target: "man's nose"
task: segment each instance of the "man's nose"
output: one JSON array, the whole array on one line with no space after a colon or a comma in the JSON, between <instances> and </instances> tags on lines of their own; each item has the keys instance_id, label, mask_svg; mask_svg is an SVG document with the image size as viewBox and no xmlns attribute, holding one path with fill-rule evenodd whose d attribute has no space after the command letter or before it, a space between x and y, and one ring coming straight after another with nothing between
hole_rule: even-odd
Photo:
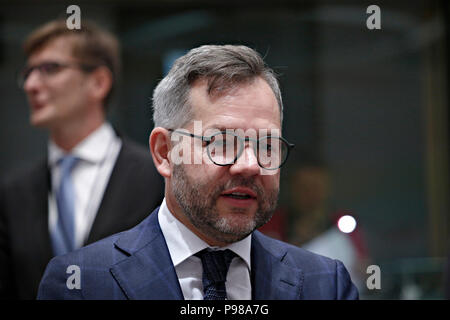
<instances>
[{"instance_id":1,"label":"man's nose","mask_svg":"<svg viewBox=\"0 0 450 320\"><path fill-rule=\"evenodd\" d=\"M25 80L23 86L24 91L28 93L29 93L37 89L42 82L39 71L35 69L36 70L32 70Z\"/></svg>"},{"instance_id":2,"label":"man's nose","mask_svg":"<svg viewBox=\"0 0 450 320\"><path fill-rule=\"evenodd\" d=\"M230 168L230 174L239 174L243 176L248 177L260 174L261 169L258 163L257 157L254 149L249 142L248 144L246 144L242 153L238 158L234 164Z\"/></svg>"}]
</instances>

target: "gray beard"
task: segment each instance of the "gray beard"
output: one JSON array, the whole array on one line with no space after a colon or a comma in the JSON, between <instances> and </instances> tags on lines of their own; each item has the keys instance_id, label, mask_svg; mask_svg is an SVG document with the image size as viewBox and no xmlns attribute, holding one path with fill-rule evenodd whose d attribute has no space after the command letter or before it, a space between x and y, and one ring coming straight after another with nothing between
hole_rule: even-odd
<instances>
[{"instance_id":1,"label":"gray beard","mask_svg":"<svg viewBox=\"0 0 450 320\"><path fill-rule=\"evenodd\" d=\"M217 241L224 243L232 243L244 239L256 229L264 225L270 220L274 213L278 202L279 189L273 189L267 194L255 184L253 178L247 178L240 176L230 180L224 185L219 185L211 192L207 192L207 185L202 185L196 182L190 180L185 171L183 165L174 165L173 175L171 180L172 188L175 198L186 216L195 228L197 228L200 232ZM235 186L244 186L250 188L256 192L258 204L257 210L254 218L244 224L232 225L232 217L220 217L216 204L221 193L225 190ZM242 214L245 210L236 207L234 214Z\"/></svg>"}]
</instances>

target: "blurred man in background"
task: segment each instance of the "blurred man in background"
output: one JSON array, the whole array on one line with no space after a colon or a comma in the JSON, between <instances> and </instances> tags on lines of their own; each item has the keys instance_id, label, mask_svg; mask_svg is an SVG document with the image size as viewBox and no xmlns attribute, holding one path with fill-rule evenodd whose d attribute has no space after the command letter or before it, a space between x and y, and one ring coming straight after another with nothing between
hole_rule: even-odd
<instances>
[{"instance_id":1,"label":"blurred man in background","mask_svg":"<svg viewBox=\"0 0 450 320\"><path fill-rule=\"evenodd\" d=\"M31 33L24 43L27 62L19 80L27 96L30 107L30 122L33 126L46 129L49 134L48 152L45 158L28 168L8 177L0 186L0 298L34 299L45 267L51 257L69 252L84 245L129 228L140 222L161 202L163 195L163 181L157 173L148 150L118 135L106 119L106 111L117 82L120 67L119 44L114 36L93 24L83 23L81 30L69 30L64 19L48 23Z\"/></svg>"}]
</instances>

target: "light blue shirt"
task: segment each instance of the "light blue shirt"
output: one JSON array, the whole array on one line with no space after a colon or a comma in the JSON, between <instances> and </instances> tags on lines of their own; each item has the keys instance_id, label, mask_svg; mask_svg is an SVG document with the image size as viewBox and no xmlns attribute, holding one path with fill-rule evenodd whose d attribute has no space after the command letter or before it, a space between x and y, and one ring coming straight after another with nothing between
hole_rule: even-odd
<instances>
[{"instance_id":1,"label":"light blue shirt","mask_svg":"<svg viewBox=\"0 0 450 320\"><path fill-rule=\"evenodd\" d=\"M114 166L120 151L122 143L119 137L117 137L112 127L109 123L104 123L76 146L69 152L80 159L73 169L71 173L75 194L75 238L76 248L81 247L87 239L95 218ZM59 159L65 155L64 151L50 140L48 148L49 153L48 160L49 167L51 171L52 189L48 196L49 206L49 218L48 223L50 233L56 228L58 216L55 195L55 190L58 190L60 184L61 176L60 168L57 164Z\"/></svg>"}]
</instances>

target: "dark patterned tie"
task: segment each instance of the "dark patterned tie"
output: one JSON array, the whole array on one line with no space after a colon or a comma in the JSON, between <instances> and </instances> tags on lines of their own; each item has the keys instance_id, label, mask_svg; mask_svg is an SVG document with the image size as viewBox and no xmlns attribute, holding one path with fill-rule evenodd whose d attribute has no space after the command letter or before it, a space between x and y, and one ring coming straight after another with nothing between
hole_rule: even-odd
<instances>
[{"instance_id":1,"label":"dark patterned tie","mask_svg":"<svg viewBox=\"0 0 450 320\"><path fill-rule=\"evenodd\" d=\"M227 297L226 289L225 285L227 273L232 260L236 255L230 249L225 250L211 251L213 250L204 249L195 255L201 259L203 268L203 276L202 283L203 281L204 300L225 300Z\"/></svg>"}]
</instances>

